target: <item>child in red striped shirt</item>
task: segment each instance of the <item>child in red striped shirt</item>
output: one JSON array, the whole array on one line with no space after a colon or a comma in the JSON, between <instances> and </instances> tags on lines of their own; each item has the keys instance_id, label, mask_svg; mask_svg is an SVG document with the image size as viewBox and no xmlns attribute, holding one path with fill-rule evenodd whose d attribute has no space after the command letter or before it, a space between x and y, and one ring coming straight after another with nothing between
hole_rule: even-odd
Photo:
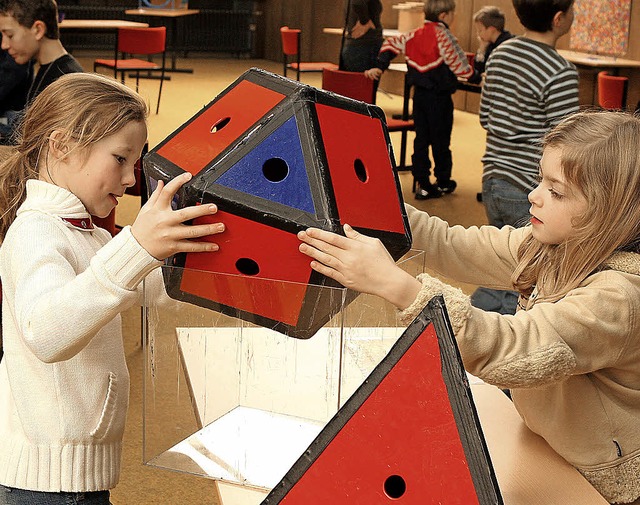
<instances>
[{"instance_id":1,"label":"child in red striped shirt","mask_svg":"<svg viewBox=\"0 0 640 505\"><path fill-rule=\"evenodd\" d=\"M449 25L454 21L455 0L429 0L424 4L425 24L418 29L387 39L381 48L376 67L367 70L364 74L373 79L378 79L394 57L402 53L406 57L408 82L414 87L413 110L416 134L412 159L412 173L419 185L414 198L421 200L439 197L455 190L456 182L451 178L452 160L450 145L453 122L453 102L451 96L456 90L458 78L470 78L474 72L456 38L449 30ZM432 153L436 183L432 184L430 180L431 162L429 158L429 146Z\"/></svg>"}]
</instances>

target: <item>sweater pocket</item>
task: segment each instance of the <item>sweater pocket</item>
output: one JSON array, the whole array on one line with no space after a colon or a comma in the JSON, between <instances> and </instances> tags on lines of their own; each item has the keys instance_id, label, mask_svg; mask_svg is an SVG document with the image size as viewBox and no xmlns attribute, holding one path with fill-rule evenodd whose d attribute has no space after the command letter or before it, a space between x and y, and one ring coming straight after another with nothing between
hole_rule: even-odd
<instances>
[{"instance_id":1,"label":"sweater pocket","mask_svg":"<svg viewBox=\"0 0 640 505\"><path fill-rule=\"evenodd\" d=\"M95 428L91 431L90 435L97 440L103 439L109 431L112 424L117 413L117 401L118 397L117 378L113 372L109 372L109 380L106 397L103 406L100 418Z\"/></svg>"}]
</instances>

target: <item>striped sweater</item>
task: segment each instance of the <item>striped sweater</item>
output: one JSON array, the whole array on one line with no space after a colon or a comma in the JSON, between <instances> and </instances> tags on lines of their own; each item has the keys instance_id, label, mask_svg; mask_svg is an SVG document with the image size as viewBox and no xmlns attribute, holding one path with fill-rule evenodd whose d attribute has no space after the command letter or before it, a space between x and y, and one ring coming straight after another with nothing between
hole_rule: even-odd
<instances>
[{"instance_id":1,"label":"striped sweater","mask_svg":"<svg viewBox=\"0 0 640 505\"><path fill-rule=\"evenodd\" d=\"M393 58L401 53L405 55L408 71L407 77L412 84L438 92L454 93L457 86L457 77L467 78L473 75L473 70L469 64L465 53L444 22L433 22L427 20L422 27L396 36L387 38L381 47L377 67L385 70Z\"/></svg>"},{"instance_id":2,"label":"striped sweater","mask_svg":"<svg viewBox=\"0 0 640 505\"><path fill-rule=\"evenodd\" d=\"M484 168L483 179L498 178L505 180L527 192L535 188L541 154L541 138L564 117L578 111L578 74L574 65L566 60L551 46L523 37L517 37L503 43L493 51L487 65L480 106L480 121L487 134L486 151L482 160Z\"/></svg>"}]
</instances>

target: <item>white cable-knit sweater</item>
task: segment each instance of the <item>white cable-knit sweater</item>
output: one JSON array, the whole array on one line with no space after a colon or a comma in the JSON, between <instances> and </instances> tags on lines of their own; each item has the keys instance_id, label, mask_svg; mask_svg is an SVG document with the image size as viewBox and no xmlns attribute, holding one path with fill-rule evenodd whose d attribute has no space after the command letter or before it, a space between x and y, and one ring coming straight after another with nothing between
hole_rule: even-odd
<instances>
[{"instance_id":1,"label":"white cable-knit sweater","mask_svg":"<svg viewBox=\"0 0 640 505\"><path fill-rule=\"evenodd\" d=\"M84 230L77 220L87 222L89 215L78 198L66 190L42 181L30 180L27 184L27 195L0 248L0 277L3 291L2 325L5 356L0 363L0 484L25 489L54 492L63 491L75 492L103 490L115 487L119 477L122 439L128 403L129 381L122 338L120 312L141 301L140 281L160 264L139 245L127 226L114 239L103 229Z\"/></svg>"}]
</instances>

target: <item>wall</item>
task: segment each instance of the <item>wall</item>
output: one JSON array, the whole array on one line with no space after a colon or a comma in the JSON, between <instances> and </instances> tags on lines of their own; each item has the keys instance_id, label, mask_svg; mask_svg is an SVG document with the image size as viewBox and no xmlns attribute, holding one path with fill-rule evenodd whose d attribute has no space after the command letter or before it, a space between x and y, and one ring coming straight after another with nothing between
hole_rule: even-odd
<instances>
[{"instance_id":1,"label":"wall","mask_svg":"<svg viewBox=\"0 0 640 505\"><path fill-rule=\"evenodd\" d=\"M338 62L341 37L322 33L322 27L341 27L344 23L344 8L347 0L265 0L262 2L265 39L264 54L266 58L278 61L282 60L279 33L279 27L283 25L302 29L302 59ZM456 17L452 29L464 50L475 51L477 43L472 17L474 12L484 5L496 5L504 11L507 17L507 29L517 35L525 32L517 19L510 0L457 0ZM636 60L640 59L640 0L632 0L631 24L629 48L625 58ZM593 81L596 71L580 68L580 102L586 106L593 103ZM640 99L640 70L624 70L620 74L630 77L628 104L633 107ZM478 94L459 92L454 97L456 107L472 111L477 110ZM391 7L399 1L383 0L384 7L382 21L386 28L397 28L398 18L397 11ZM568 49L569 39L568 35L559 40L558 48Z\"/></svg>"}]
</instances>

